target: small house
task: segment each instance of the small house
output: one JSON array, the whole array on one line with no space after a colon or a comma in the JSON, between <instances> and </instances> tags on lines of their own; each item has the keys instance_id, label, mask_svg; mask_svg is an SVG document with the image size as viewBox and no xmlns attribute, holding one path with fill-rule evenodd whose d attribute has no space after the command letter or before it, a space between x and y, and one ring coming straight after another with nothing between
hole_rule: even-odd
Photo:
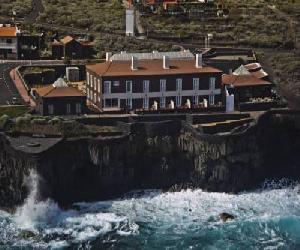
<instances>
[{"instance_id":1,"label":"small house","mask_svg":"<svg viewBox=\"0 0 300 250\"><path fill-rule=\"evenodd\" d=\"M85 113L87 109L86 106L86 95L77 89L73 87L68 86L63 79L58 79L54 84L39 88L33 90L33 95L35 99L36 103L36 108L39 113L45 116L50 115L79 115Z\"/></svg>"}]
</instances>

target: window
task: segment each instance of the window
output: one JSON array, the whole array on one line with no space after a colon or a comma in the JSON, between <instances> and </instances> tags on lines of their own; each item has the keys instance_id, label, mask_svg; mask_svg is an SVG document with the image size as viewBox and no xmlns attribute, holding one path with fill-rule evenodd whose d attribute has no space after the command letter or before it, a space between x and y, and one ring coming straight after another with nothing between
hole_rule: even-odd
<instances>
[{"instance_id":1,"label":"window","mask_svg":"<svg viewBox=\"0 0 300 250\"><path fill-rule=\"evenodd\" d=\"M97 80L94 76L94 90L97 90Z\"/></svg>"},{"instance_id":2,"label":"window","mask_svg":"<svg viewBox=\"0 0 300 250\"><path fill-rule=\"evenodd\" d=\"M49 104L51 105L48 105L48 113L49 115L53 115L54 113L54 108L53 104Z\"/></svg>"},{"instance_id":3,"label":"window","mask_svg":"<svg viewBox=\"0 0 300 250\"><path fill-rule=\"evenodd\" d=\"M161 79L160 82L160 92L165 92L166 90L166 80L165 79Z\"/></svg>"},{"instance_id":4,"label":"window","mask_svg":"<svg viewBox=\"0 0 300 250\"><path fill-rule=\"evenodd\" d=\"M177 91L181 91L182 89L182 79L176 79L176 89Z\"/></svg>"},{"instance_id":5,"label":"window","mask_svg":"<svg viewBox=\"0 0 300 250\"><path fill-rule=\"evenodd\" d=\"M89 78L90 80L89 79L90 83L91 88L93 88L93 78L91 74Z\"/></svg>"},{"instance_id":6,"label":"window","mask_svg":"<svg viewBox=\"0 0 300 250\"><path fill-rule=\"evenodd\" d=\"M110 94L111 92L111 82L109 81L104 81L104 94Z\"/></svg>"},{"instance_id":7,"label":"window","mask_svg":"<svg viewBox=\"0 0 300 250\"><path fill-rule=\"evenodd\" d=\"M113 81L113 86L115 87L119 87L120 83L119 81Z\"/></svg>"},{"instance_id":8,"label":"window","mask_svg":"<svg viewBox=\"0 0 300 250\"><path fill-rule=\"evenodd\" d=\"M94 103L97 103L97 96L95 92L94 95Z\"/></svg>"},{"instance_id":9,"label":"window","mask_svg":"<svg viewBox=\"0 0 300 250\"><path fill-rule=\"evenodd\" d=\"M166 106L166 97L161 97L160 100L160 108L165 108Z\"/></svg>"},{"instance_id":10,"label":"window","mask_svg":"<svg viewBox=\"0 0 300 250\"><path fill-rule=\"evenodd\" d=\"M143 83L143 91L144 93L148 93L149 91L149 80L144 80Z\"/></svg>"},{"instance_id":11,"label":"window","mask_svg":"<svg viewBox=\"0 0 300 250\"><path fill-rule=\"evenodd\" d=\"M102 92L101 91L101 82L99 78L98 80L98 93Z\"/></svg>"},{"instance_id":12,"label":"window","mask_svg":"<svg viewBox=\"0 0 300 250\"><path fill-rule=\"evenodd\" d=\"M132 93L132 81L126 81L126 93Z\"/></svg>"},{"instance_id":13,"label":"window","mask_svg":"<svg viewBox=\"0 0 300 250\"><path fill-rule=\"evenodd\" d=\"M90 84L89 73L87 71L86 78L88 87Z\"/></svg>"},{"instance_id":14,"label":"window","mask_svg":"<svg viewBox=\"0 0 300 250\"><path fill-rule=\"evenodd\" d=\"M148 109L149 107L149 99L148 98L144 98L143 101L143 107L144 109Z\"/></svg>"},{"instance_id":15,"label":"window","mask_svg":"<svg viewBox=\"0 0 300 250\"><path fill-rule=\"evenodd\" d=\"M216 81L215 77L210 77L209 84L209 88L210 90L214 90L215 88L215 79Z\"/></svg>"},{"instance_id":16,"label":"window","mask_svg":"<svg viewBox=\"0 0 300 250\"><path fill-rule=\"evenodd\" d=\"M71 113L71 106L68 102L68 104L66 104L66 113L69 114Z\"/></svg>"},{"instance_id":17,"label":"window","mask_svg":"<svg viewBox=\"0 0 300 250\"><path fill-rule=\"evenodd\" d=\"M193 96L193 103L194 105L198 105L199 103L199 96L195 95L197 96Z\"/></svg>"},{"instance_id":18,"label":"window","mask_svg":"<svg viewBox=\"0 0 300 250\"><path fill-rule=\"evenodd\" d=\"M5 41L9 44L11 44L12 43L12 39L8 39Z\"/></svg>"},{"instance_id":19,"label":"window","mask_svg":"<svg viewBox=\"0 0 300 250\"><path fill-rule=\"evenodd\" d=\"M196 90L194 91L199 90L199 78L193 78L193 90Z\"/></svg>"},{"instance_id":20,"label":"window","mask_svg":"<svg viewBox=\"0 0 300 250\"><path fill-rule=\"evenodd\" d=\"M176 96L176 106L179 107L181 106L181 96Z\"/></svg>"},{"instance_id":21,"label":"window","mask_svg":"<svg viewBox=\"0 0 300 250\"><path fill-rule=\"evenodd\" d=\"M215 95L211 94L210 96L209 94L209 105L214 105L215 99Z\"/></svg>"},{"instance_id":22,"label":"window","mask_svg":"<svg viewBox=\"0 0 300 250\"><path fill-rule=\"evenodd\" d=\"M76 114L81 114L82 112L82 110L81 103L76 103L76 107L75 105L76 109Z\"/></svg>"},{"instance_id":23,"label":"window","mask_svg":"<svg viewBox=\"0 0 300 250\"><path fill-rule=\"evenodd\" d=\"M90 97L90 92L88 88L87 93L88 100Z\"/></svg>"},{"instance_id":24,"label":"window","mask_svg":"<svg viewBox=\"0 0 300 250\"><path fill-rule=\"evenodd\" d=\"M130 98L128 99L126 99L126 106L127 108L132 109L132 99Z\"/></svg>"}]
</instances>

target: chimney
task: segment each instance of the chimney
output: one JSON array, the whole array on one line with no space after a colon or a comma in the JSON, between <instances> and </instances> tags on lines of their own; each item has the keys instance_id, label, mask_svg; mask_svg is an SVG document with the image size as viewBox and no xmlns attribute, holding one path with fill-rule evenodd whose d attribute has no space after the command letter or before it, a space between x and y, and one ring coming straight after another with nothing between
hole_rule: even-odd
<instances>
[{"instance_id":1,"label":"chimney","mask_svg":"<svg viewBox=\"0 0 300 250\"><path fill-rule=\"evenodd\" d=\"M137 66L138 62L138 59L136 57L132 56L131 61L132 61L131 68L133 70L137 70L138 68L138 64Z\"/></svg>"},{"instance_id":2,"label":"chimney","mask_svg":"<svg viewBox=\"0 0 300 250\"><path fill-rule=\"evenodd\" d=\"M106 52L106 61L109 61L112 55L112 52Z\"/></svg>"},{"instance_id":3,"label":"chimney","mask_svg":"<svg viewBox=\"0 0 300 250\"><path fill-rule=\"evenodd\" d=\"M203 64L202 59L202 54L196 54L196 68L202 68Z\"/></svg>"},{"instance_id":4,"label":"chimney","mask_svg":"<svg viewBox=\"0 0 300 250\"><path fill-rule=\"evenodd\" d=\"M167 56L163 56L163 68L165 69L169 69L170 67L169 57Z\"/></svg>"}]
</instances>

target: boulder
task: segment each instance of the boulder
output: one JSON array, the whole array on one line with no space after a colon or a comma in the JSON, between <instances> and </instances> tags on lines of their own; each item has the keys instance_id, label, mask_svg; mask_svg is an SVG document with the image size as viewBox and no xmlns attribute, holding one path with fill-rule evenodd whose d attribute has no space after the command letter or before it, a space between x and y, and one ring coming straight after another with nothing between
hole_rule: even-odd
<instances>
[{"instance_id":1,"label":"boulder","mask_svg":"<svg viewBox=\"0 0 300 250\"><path fill-rule=\"evenodd\" d=\"M224 212L219 215L221 220L224 222L227 222L229 220L233 220L237 217L233 215L225 212Z\"/></svg>"},{"instance_id":2,"label":"boulder","mask_svg":"<svg viewBox=\"0 0 300 250\"><path fill-rule=\"evenodd\" d=\"M36 234L33 232L29 230L22 230L19 235L21 238L28 239L36 237Z\"/></svg>"}]
</instances>

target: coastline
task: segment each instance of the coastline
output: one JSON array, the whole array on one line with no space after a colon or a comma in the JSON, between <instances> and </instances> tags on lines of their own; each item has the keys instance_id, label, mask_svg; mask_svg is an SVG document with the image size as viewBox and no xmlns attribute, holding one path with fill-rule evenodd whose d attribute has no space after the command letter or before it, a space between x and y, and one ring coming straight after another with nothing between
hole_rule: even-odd
<instances>
[{"instance_id":1,"label":"coastline","mask_svg":"<svg viewBox=\"0 0 300 250\"><path fill-rule=\"evenodd\" d=\"M113 198L135 189L160 189L177 191L187 185L194 188L200 188L207 191L234 193L254 189L266 179L285 177L300 180L298 168L300 143L300 112L288 110L272 110L264 114L249 126L232 133L214 134L203 134L186 122L178 120L154 122L143 122L123 123L125 133L121 136L69 138L56 138L50 143L48 138L34 138L43 145L39 148L29 149L16 143L23 140L19 138L11 138L4 134L0 133L0 146L4 149L0 154L0 182L3 190L0 194L1 206L10 208L22 204L29 192L24 185L24 177L29 175L31 169L36 170L39 176L39 200L50 198L62 206L67 206L75 202L103 200ZM24 137L24 142L31 139Z\"/></svg>"}]
</instances>

